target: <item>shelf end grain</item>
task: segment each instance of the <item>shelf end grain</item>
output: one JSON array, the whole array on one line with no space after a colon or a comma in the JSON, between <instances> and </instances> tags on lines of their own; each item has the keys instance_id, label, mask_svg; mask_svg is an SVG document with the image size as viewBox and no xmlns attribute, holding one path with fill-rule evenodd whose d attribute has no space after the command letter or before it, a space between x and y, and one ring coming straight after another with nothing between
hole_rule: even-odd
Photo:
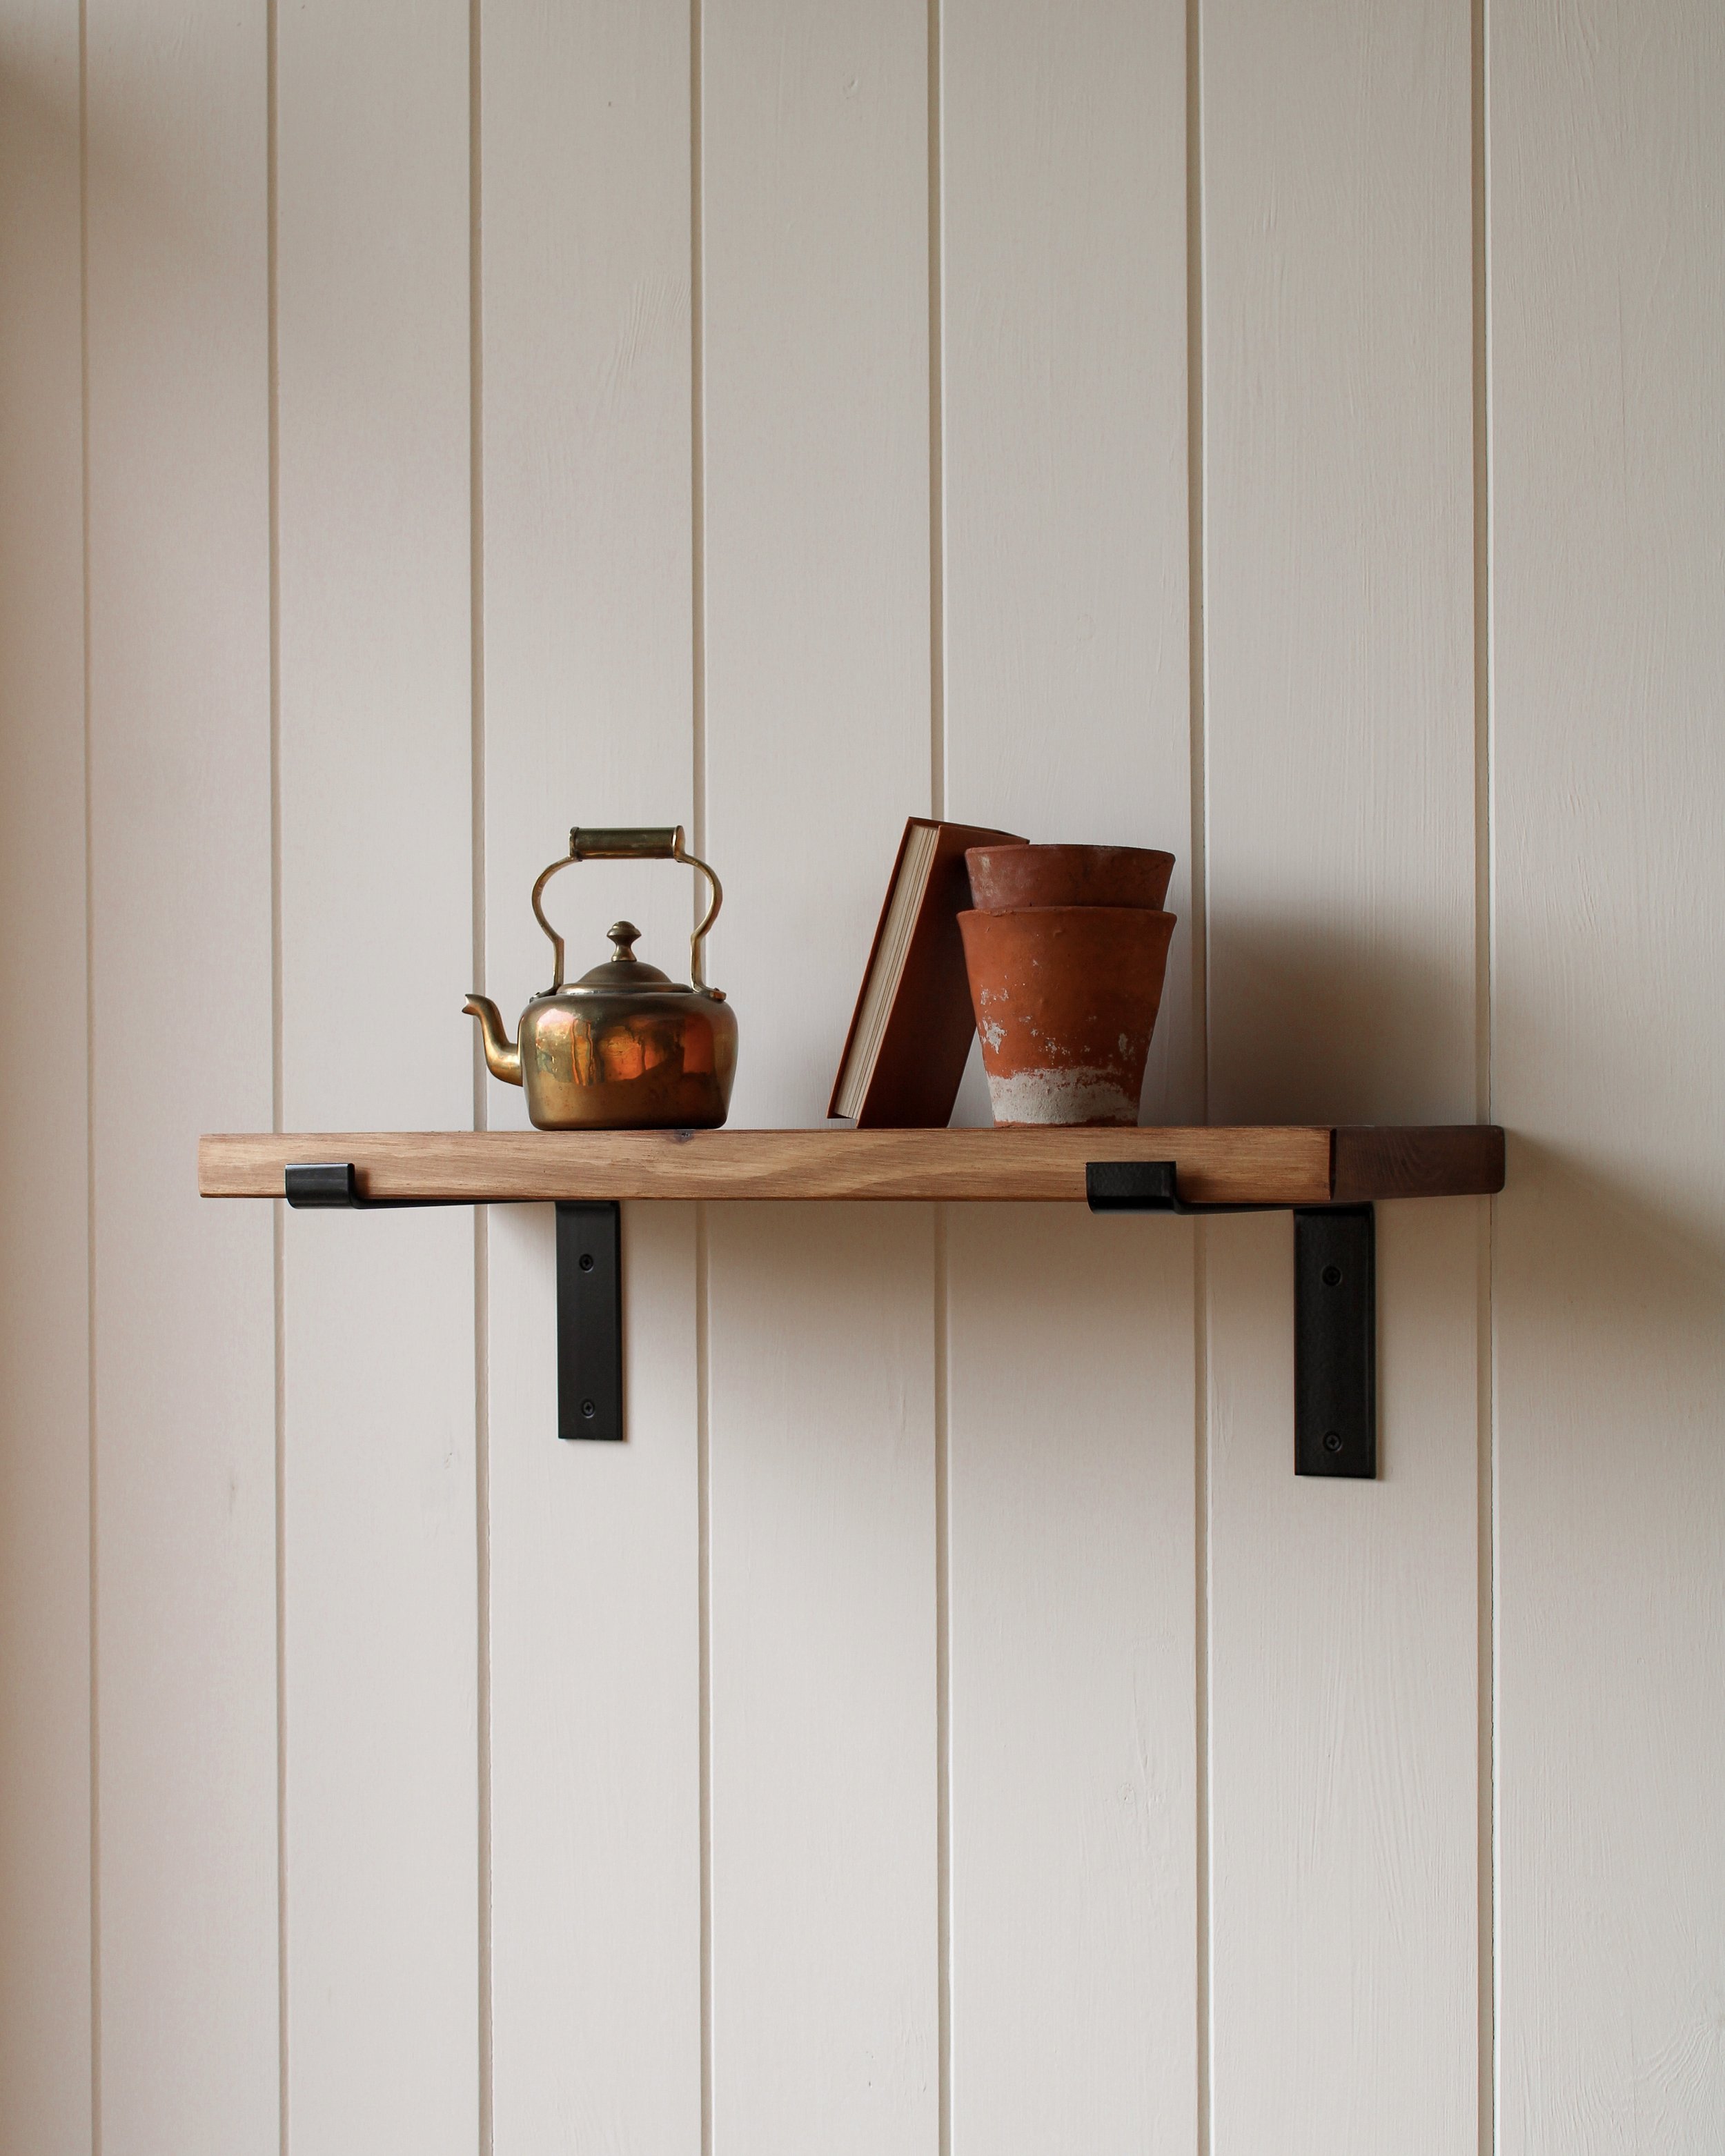
<instances>
[{"instance_id":1,"label":"shelf end grain","mask_svg":"<svg viewBox=\"0 0 1725 2156\"><path fill-rule=\"evenodd\" d=\"M1496 1126L1387 1127L1339 1127L1335 1130L1332 1197L1337 1203L1448 1196L1494 1194L1503 1188L1505 1175L1505 1132Z\"/></svg>"}]
</instances>

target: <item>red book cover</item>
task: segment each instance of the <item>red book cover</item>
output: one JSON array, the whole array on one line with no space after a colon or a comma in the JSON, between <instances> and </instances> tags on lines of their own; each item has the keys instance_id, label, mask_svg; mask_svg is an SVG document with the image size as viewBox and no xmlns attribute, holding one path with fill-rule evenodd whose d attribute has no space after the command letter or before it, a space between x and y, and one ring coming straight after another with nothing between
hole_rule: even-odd
<instances>
[{"instance_id":1,"label":"red book cover","mask_svg":"<svg viewBox=\"0 0 1725 2156\"><path fill-rule=\"evenodd\" d=\"M854 1117L858 1127L944 1127L950 1119L975 1028L957 916L972 904L964 854L968 847L1025 843L1017 835L996 829L911 817L906 825L839 1069L828 1115Z\"/></svg>"}]
</instances>

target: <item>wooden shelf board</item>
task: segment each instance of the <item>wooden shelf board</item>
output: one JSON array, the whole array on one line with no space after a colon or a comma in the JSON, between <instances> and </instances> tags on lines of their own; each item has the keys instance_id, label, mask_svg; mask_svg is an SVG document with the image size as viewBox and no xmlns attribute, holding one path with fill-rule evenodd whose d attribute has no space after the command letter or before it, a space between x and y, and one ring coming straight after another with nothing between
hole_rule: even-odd
<instances>
[{"instance_id":1,"label":"wooden shelf board","mask_svg":"<svg viewBox=\"0 0 1725 2156\"><path fill-rule=\"evenodd\" d=\"M1503 1133L1492 1127L1377 1127L1251 1126L1123 1129L805 1130L613 1132L470 1132L210 1135L199 1141L199 1190L206 1197L280 1197L287 1163L352 1160L367 1197L489 1202L588 1199L1009 1200L1083 1202L1087 1161L1174 1160L1189 1202L1288 1205L1496 1192L1503 1182Z\"/></svg>"}]
</instances>

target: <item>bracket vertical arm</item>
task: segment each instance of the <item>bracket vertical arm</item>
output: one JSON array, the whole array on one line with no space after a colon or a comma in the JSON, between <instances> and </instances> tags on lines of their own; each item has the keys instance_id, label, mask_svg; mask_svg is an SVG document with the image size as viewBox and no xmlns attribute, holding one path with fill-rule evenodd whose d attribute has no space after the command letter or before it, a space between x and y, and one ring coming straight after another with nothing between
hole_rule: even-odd
<instances>
[{"instance_id":1,"label":"bracket vertical arm","mask_svg":"<svg viewBox=\"0 0 1725 2156\"><path fill-rule=\"evenodd\" d=\"M1299 1476L1373 1480L1377 1475L1375 1227L1373 1206L1368 1204L1294 1209L1295 1471Z\"/></svg>"},{"instance_id":2,"label":"bracket vertical arm","mask_svg":"<svg viewBox=\"0 0 1725 2156\"><path fill-rule=\"evenodd\" d=\"M620 1208L616 1202L556 1202L556 1235L558 1435L563 1440L620 1441L624 1439Z\"/></svg>"}]
</instances>

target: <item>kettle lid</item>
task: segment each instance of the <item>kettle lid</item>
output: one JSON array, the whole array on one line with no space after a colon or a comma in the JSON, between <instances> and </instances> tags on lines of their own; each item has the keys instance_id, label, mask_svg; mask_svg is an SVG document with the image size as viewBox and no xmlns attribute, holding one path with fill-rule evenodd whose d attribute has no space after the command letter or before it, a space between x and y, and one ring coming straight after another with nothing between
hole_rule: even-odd
<instances>
[{"instance_id":1,"label":"kettle lid","mask_svg":"<svg viewBox=\"0 0 1725 2156\"><path fill-rule=\"evenodd\" d=\"M635 957L633 947L641 932L632 922L619 920L608 930L608 939L616 947L611 957L590 969L573 986L576 989L611 993L664 990L678 993L678 988L662 970Z\"/></svg>"}]
</instances>

